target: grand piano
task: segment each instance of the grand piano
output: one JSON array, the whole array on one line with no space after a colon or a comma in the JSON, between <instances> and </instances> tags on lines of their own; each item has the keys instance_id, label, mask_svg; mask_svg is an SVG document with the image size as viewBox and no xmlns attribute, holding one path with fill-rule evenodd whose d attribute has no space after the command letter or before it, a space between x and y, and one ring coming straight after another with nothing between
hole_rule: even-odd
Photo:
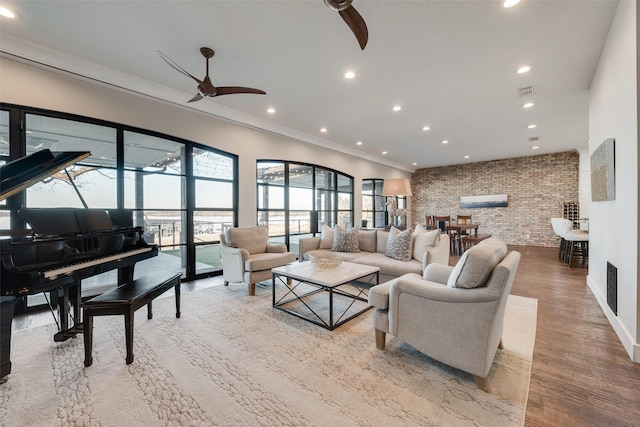
<instances>
[{"instance_id":1,"label":"grand piano","mask_svg":"<svg viewBox=\"0 0 640 427\"><path fill-rule=\"evenodd\" d=\"M158 252L157 246L145 242L142 227L115 226L108 212L103 210L64 208L40 209L21 209L17 212L31 228L30 230L6 230L0 238L0 383L11 371L10 355L12 320L16 303L21 298L43 292L49 292L53 305L58 306L59 330L54 336L54 341L63 341L82 331L81 316L81 280L117 268L119 285L132 281L136 262L156 256ZM1 201L89 156L90 152L69 152L53 153L47 149L0 166L0 197Z\"/></svg>"}]
</instances>

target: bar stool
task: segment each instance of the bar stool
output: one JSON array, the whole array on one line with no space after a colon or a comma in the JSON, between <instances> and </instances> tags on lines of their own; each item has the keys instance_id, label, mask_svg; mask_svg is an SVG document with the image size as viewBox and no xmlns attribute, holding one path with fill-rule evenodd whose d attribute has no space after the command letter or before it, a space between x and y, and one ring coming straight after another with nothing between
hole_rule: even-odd
<instances>
[{"instance_id":1,"label":"bar stool","mask_svg":"<svg viewBox=\"0 0 640 427\"><path fill-rule=\"evenodd\" d=\"M582 264L588 259L588 249L589 233L585 231L573 229L573 222L567 219L561 218L552 218L551 220L554 228L554 232L561 237L561 242L559 256L571 269L574 254L577 252L582 256Z\"/></svg>"},{"instance_id":2,"label":"bar stool","mask_svg":"<svg viewBox=\"0 0 640 427\"><path fill-rule=\"evenodd\" d=\"M566 228L565 218L551 218L551 222L554 232L560 239L558 258L564 260L564 254L565 250L566 242L563 236L565 234L570 230Z\"/></svg>"},{"instance_id":3,"label":"bar stool","mask_svg":"<svg viewBox=\"0 0 640 427\"><path fill-rule=\"evenodd\" d=\"M581 230L571 229L569 233L565 234L564 238L567 242L566 255L566 262L571 269L572 263L572 259L577 250L582 257L582 263L583 265L587 259L588 261L588 252L589 234L587 231Z\"/></svg>"}]
</instances>

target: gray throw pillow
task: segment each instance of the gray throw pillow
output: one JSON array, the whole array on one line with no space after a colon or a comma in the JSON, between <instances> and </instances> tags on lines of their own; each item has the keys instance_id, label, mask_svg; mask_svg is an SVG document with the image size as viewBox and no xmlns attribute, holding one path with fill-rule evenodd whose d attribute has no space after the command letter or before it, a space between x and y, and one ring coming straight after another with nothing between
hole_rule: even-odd
<instances>
[{"instance_id":1,"label":"gray throw pillow","mask_svg":"<svg viewBox=\"0 0 640 427\"><path fill-rule=\"evenodd\" d=\"M348 229L341 227L336 227L334 230L334 241L331 250L338 252L360 252L358 235L359 227L355 227Z\"/></svg>"},{"instance_id":2,"label":"gray throw pillow","mask_svg":"<svg viewBox=\"0 0 640 427\"><path fill-rule=\"evenodd\" d=\"M412 250L411 246L413 229L411 228L401 231L394 227L391 227L388 238L386 248L385 255L392 258L402 261L410 261L412 257Z\"/></svg>"},{"instance_id":3,"label":"gray throw pillow","mask_svg":"<svg viewBox=\"0 0 640 427\"><path fill-rule=\"evenodd\" d=\"M448 287L459 288L475 288L485 286L492 273L495 268L507 254L507 247L505 243L496 239L487 239L465 251L452 271L447 283Z\"/></svg>"}]
</instances>

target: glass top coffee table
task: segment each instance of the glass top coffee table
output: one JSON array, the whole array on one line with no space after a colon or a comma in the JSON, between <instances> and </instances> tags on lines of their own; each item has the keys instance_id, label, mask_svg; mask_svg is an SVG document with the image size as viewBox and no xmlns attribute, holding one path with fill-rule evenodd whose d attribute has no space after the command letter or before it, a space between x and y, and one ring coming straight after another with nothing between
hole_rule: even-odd
<instances>
[{"instance_id":1,"label":"glass top coffee table","mask_svg":"<svg viewBox=\"0 0 640 427\"><path fill-rule=\"evenodd\" d=\"M273 307L296 316L327 329L332 330L366 311L372 307L368 303L368 291L370 287L378 284L379 276L379 268L355 263L343 262L335 268L323 269L316 268L310 261L299 262L272 269L272 301Z\"/></svg>"}]
</instances>

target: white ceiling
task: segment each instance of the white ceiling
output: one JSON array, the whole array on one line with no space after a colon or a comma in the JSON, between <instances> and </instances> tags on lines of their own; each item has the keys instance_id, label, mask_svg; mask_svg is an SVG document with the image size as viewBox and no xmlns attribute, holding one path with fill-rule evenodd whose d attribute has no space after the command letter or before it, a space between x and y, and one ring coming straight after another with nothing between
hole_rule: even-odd
<instances>
[{"instance_id":1,"label":"white ceiling","mask_svg":"<svg viewBox=\"0 0 640 427\"><path fill-rule=\"evenodd\" d=\"M525 0L511 9L502 8L500 1L460 0L436 1L382 1L354 0L353 4L366 21L369 32L369 44L361 51L352 33L339 16L325 6L323 0L271 1L0 1L0 5L11 7L19 15L15 20L0 20L0 49L3 55L34 61L315 144L327 146L407 170L587 148L589 88L618 1L607 0L551 1ZM233 95L210 98L186 105L196 93L196 83L168 66L158 55L159 50L198 78L205 77L205 61L198 51L204 45L217 51L209 66L212 82L219 86L246 86L266 90L267 95ZM521 99L519 88L534 86L534 95ZM526 74L516 74L515 69L526 64L533 68ZM342 78L347 69L357 72L354 80ZM521 107L528 99L536 104L528 110ZM395 104L402 105L402 112L391 111ZM265 111L269 106L277 110L272 116ZM526 128L533 123L538 127L532 130ZM318 131L326 126L326 135Z\"/></svg>"}]
</instances>

